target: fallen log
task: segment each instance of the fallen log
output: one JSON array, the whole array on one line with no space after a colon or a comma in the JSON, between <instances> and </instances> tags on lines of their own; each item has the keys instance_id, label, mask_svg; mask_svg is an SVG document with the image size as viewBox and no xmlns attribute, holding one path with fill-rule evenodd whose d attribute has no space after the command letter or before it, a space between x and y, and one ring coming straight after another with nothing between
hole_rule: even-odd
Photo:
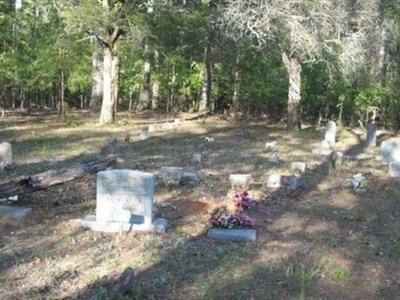
<instances>
[{"instance_id":1,"label":"fallen log","mask_svg":"<svg viewBox=\"0 0 400 300\"><path fill-rule=\"evenodd\" d=\"M8 182L0 183L0 198L3 198L20 194L29 193L45 189L49 187L54 186L78 179L94 173L104 170L113 165L117 162L117 157L113 155L109 155L104 158L96 161L86 162L81 162L78 166L70 168L65 168L54 170L50 170L31 176L24 176Z\"/></svg>"}]
</instances>

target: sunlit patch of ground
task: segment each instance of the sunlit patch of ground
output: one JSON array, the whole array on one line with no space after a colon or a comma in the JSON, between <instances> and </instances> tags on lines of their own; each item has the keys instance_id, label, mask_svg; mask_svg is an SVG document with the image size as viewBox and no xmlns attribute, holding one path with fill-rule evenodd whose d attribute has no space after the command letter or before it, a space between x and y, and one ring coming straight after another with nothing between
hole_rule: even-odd
<instances>
[{"instance_id":1,"label":"sunlit patch of ground","mask_svg":"<svg viewBox=\"0 0 400 300\"><path fill-rule=\"evenodd\" d=\"M58 298L89 299L106 299L107 288L127 266L133 267L137 273L134 299L291 299L296 298L351 299L396 299L400 293L400 183L386 176L387 166L373 159L345 160L337 170L330 170L325 159L313 156L311 150L319 145L323 135L322 131L310 128L290 134L280 125L268 126L261 122L242 124L214 117L183 121L174 130L162 130L162 121L194 117L189 114L161 116L154 114L119 114L120 123L106 128L97 127L95 114L82 111L77 128L65 128L57 116L10 117L0 123L0 139L13 142L15 168L1 177L0 181L102 157L107 151L111 135L118 138L117 156L122 160L117 167L142 170L157 174L161 166L181 166L201 174L201 182L195 185L173 186L158 183L155 201L158 215L169 219L171 227L164 235L140 233L105 234L88 231L80 227L80 219L95 211L95 176L90 176L79 182L70 183L32 194L21 196L18 204L34 208L32 215L22 221L0 218L0 299L51 299ZM205 239L208 211L217 205L229 204L229 173L252 173L254 182L251 192L258 201L249 214L255 219L258 236L256 243L221 242ZM301 176L302 186L295 192L267 189L265 183L271 173L291 174L290 165L292 161L307 161L307 172ZM347 155L376 156L376 150L363 148L361 131L342 131L336 148ZM347 179L358 173L365 174L368 183L366 192L355 193L349 188ZM265 150L265 142L278 141L277 150L281 163L275 165L267 161L272 152ZM147 141L139 141L139 128L153 123L155 130ZM192 152L202 152L204 161L201 167L190 164ZM204 136L215 137L214 143L205 143ZM130 143L123 142L127 132L131 135Z\"/></svg>"}]
</instances>

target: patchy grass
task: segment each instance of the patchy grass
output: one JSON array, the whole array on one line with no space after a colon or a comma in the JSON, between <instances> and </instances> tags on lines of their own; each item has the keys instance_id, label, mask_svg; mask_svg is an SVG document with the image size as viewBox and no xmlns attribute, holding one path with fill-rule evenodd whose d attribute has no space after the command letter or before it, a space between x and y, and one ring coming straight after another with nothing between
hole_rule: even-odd
<instances>
[{"instance_id":1,"label":"patchy grass","mask_svg":"<svg viewBox=\"0 0 400 300\"><path fill-rule=\"evenodd\" d=\"M134 293L128 299L361 299L395 299L400 293L400 240L398 236L400 221L399 182L386 176L386 166L372 159L348 160L334 172L330 172L325 159L313 156L310 151L321 143L322 131L311 128L289 134L282 125L267 126L263 123L235 124L215 117L182 122L176 129L168 131L156 129L148 140L138 141L139 128L145 124L159 124L163 121L191 115L173 116L119 114L119 120L125 119L127 124L102 127L96 126L96 116L88 112L75 113L79 127L67 127L55 116L10 117L0 122L0 137L13 143L15 166L10 172L0 175L2 181L55 168L66 167L81 161L95 159L106 153L111 135L118 138L119 168L137 169L157 174L162 166L181 166L200 173L201 181L197 185L179 186L157 183L156 198L157 215L167 218L172 226L166 234L140 233L105 234L90 231L80 227L80 219L95 211L95 176L20 197L17 205L33 207L33 214L22 221L0 218L0 299L107 299L109 286L128 265L134 268L137 280ZM258 239L253 243L212 241L206 238L208 210L228 201L230 173L252 173L254 182L251 193L257 197L256 205L249 212L257 225ZM274 190L264 187L268 176L273 173L291 174L290 165L292 161L306 161L308 170L301 177L302 186L296 191ZM362 149L362 132L342 129L336 149L348 155L376 154L374 149ZM368 184L365 192L356 194L347 186L347 178L357 173L365 174ZM278 140L277 151L282 163L273 165L267 161L271 152L265 149L265 142ZM191 165L190 159L193 152L203 153L203 166ZM130 132L132 142L124 143L125 132ZM204 143L204 136L214 137L214 143Z\"/></svg>"}]
</instances>

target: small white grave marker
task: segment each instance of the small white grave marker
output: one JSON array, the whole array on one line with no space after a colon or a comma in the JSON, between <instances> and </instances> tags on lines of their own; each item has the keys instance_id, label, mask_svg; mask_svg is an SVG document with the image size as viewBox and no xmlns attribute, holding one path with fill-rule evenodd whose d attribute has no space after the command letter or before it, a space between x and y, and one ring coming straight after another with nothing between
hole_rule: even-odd
<instances>
[{"instance_id":1,"label":"small white grave marker","mask_svg":"<svg viewBox=\"0 0 400 300\"><path fill-rule=\"evenodd\" d=\"M396 162L392 162L390 163L389 164L389 176L392 177L400 177L400 163Z\"/></svg>"},{"instance_id":2,"label":"small white grave marker","mask_svg":"<svg viewBox=\"0 0 400 300\"><path fill-rule=\"evenodd\" d=\"M202 161L202 154L200 153L193 153L191 161L194 165L195 164L201 165Z\"/></svg>"},{"instance_id":3,"label":"small white grave marker","mask_svg":"<svg viewBox=\"0 0 400 300\"><path fill-rule=\"evenodd\" d=\"M277 142L278 141L273 141L271 142L267 142L265 146L267 150L274 150L275 146L276 148Z\"/></svg>"},{"instance_id":4,"label":"small white grave marker","mask_svg":"<svg viewBox=\"0 0 400 300\"><path fill-rule=\"evenodd\" d=\"M300 173L304 173L306 170L306 163L304 162L292 162L291 167L292 170L302 172Z\"/></svg>"},{"instance_id":5,"label":"small white grave marker","mask_svg":"<svg viewBox=\"0 0 400 300\"><path fill-rule=\"evenodd\" d=\"M400 162L400 139L388 139L390 140L383 141L381 144L380 153L383 160L391 162Z\"/></svg>"},{"instance_id":6,"label":"small white grave marker","mask_svg":"<svg viewBox=\"0 0 400 300\"><path fill-rule=\"evenodd\" d=\"M325 138L324 140L330 143L334 144L336 141L336 123L333 121L329 121L326 126Z\"/></svg>"},{"instance_id":7,"label":"small white grave marker","mask_svg":"<svg viewBox=\"0 0 400 300\"><path fill-rule=\"evenodd\" d=\"M11 144L7 142L2 142L4 143L0 143L0 171L1 171L7 167L11 166L12 164L12 148Z\"/></svg>"},{"instance_id":8,"label":"small white grave marker","mask_svg":"<svg viewBox=\"0 0 400 300\"><path fill-rule=\"evenodd\" d=\"M252 181L252 175L250 174L230 174L229 179L230 180L232 189L238 188L249 189Z\"/></svg>"}]
</instances>

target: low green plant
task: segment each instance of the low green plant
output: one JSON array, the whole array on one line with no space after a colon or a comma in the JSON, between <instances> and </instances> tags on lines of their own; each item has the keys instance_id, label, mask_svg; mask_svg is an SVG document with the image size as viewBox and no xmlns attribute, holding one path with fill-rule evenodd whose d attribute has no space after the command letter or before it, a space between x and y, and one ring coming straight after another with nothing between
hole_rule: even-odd
<instances>
[{"instance_id":1,"label":"low green plant","mask_svg":"<svg viewBox=\"0 0 400 300\"><path fill-rule=\"evenodd\" d=\"M340 266L335 266L330 273L330 277L335 281L343 281L347 280L349 276L349 272L347 270Z\"/></svg>"}]
</instances>

